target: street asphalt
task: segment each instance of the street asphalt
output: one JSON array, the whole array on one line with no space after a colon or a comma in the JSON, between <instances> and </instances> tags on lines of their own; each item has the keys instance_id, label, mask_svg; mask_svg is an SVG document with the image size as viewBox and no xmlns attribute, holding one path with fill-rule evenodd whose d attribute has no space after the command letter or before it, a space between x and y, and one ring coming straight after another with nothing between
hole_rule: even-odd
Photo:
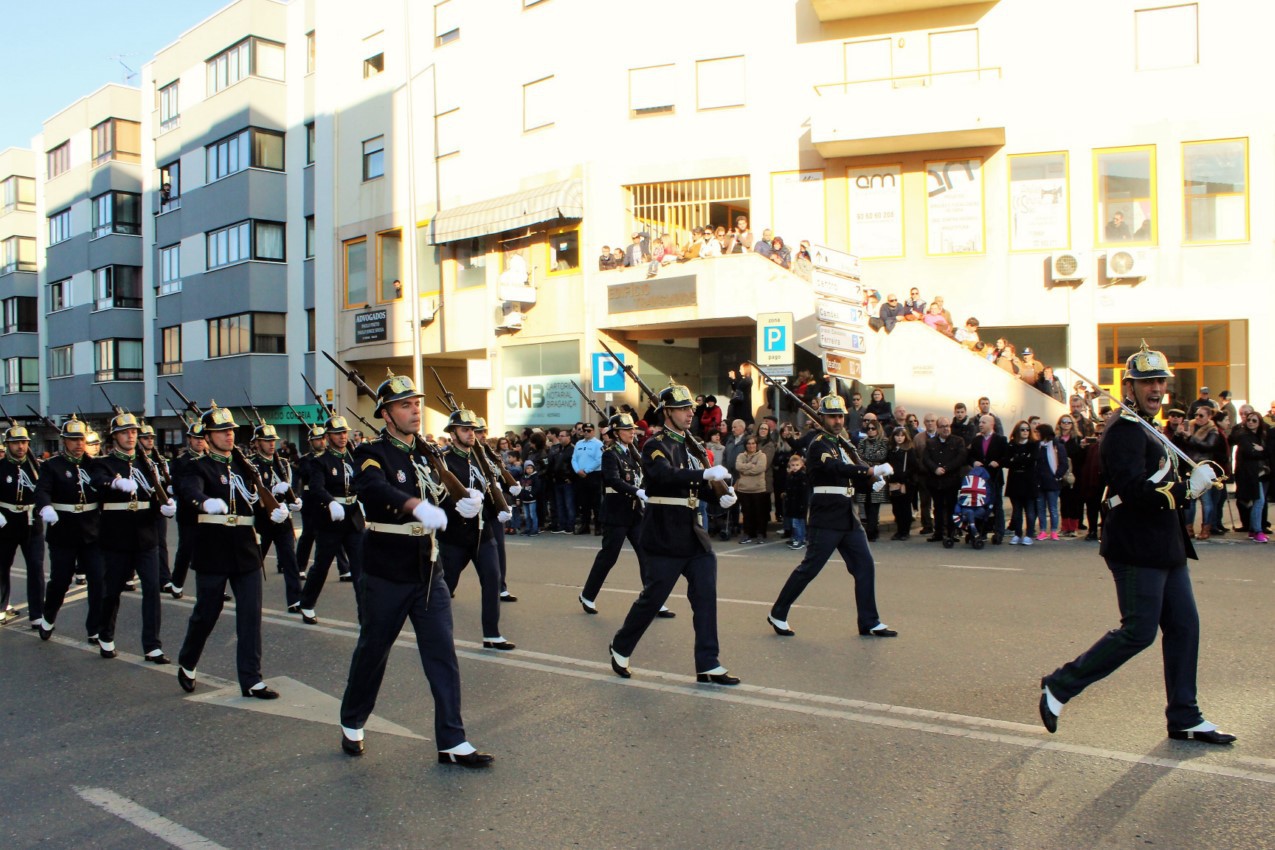
<instances>
[{"instance_id":1,"label":"street asphalt","mask_svg":"<svg viewBox=\"0 0 1275 850\"><path fill-rule=\"evenodd\" d=\"M229 604L208 645L193 696L179 690L174 667L141 662L139 593L126 594L116 635L121 657L107 662L84 642L82 590L64 608L53 640L43 644L22 619L0 630L1 846L23 848L527 848L1088 848L1092 847L1259 848L1275 846L1275 749L1271 650L1275 640L1275 551L1230 535L1202 545L1192 572L1203 625L1198 691L1204 713L1240 740L1229 748L1170 740L1164 734L1162 661L1153 647L1065 707L1057 735L1046 734L1038 720L1039 679L1119 623L1112 584L1094 543L1078 540L946 550L921 538L874 544L880 613L899 638L860 638L855 627L853 584L839 560L831 561L790 614L796 637L779 638L764 621L770 603L800 556L772 537L765 546L717 542L721 661L744 682L733 688L694 683L691 616L682 583L669 603L678 618L655 621L632 657L633 679L621 680L609 670L607 645L640 587L635 558L627 547L590 617L575 602L599 538L569 535L508 538L509 585L520 601L502 605L502 633L519 647L508 653L482 649L477 578L466 571L453 604L469 740L498 758L490 769L472 771L436 763L432 702L408 626L394 652L361 759L340 752L336 711L357 634L351 585L329 582L319 603L319 627L284 613L283 582L268 558L263 671L283 697L270 703L242 698L235 686L233 608ZM164 599L162 636L175 660L193 601ZM24 601L23 568L14 565L15 604Z\"/></svg>"}]
</instances>

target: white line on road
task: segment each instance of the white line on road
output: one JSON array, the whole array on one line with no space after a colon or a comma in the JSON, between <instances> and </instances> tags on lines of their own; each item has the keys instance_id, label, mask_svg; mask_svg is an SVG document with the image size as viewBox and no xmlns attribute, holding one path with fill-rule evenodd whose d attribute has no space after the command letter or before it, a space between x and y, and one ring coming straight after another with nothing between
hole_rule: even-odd
<instances>
[{"instance_id":1,"label":"white line on road","mask_svg":"<svg viewBox=\"0 0 1275 850\"><path fill-rule=\"evenodd\" d=\"M953 569L972 570L1003 571L1015 571L1022 572L1023 568L1013 568L986 566L960 565L946 564L941 564L940 567Z\"/></svg>"},{"instance_id":2,"label":"white line on road","mask_svg":"<svg viewBox=\"0 0 1275 850\"><path fill-rule=\"evenodd\" d=\"M105 788L97 788L72 786L77 795L88 802L129 823L171 845L186 850L227 850L223 846L188 829L175 822Z\"/></svg>"},{"instance_id":3,"label":"white line on road","mask_svg":"<svg viewBox=\"0 0 1275 850\"><path fill-rule=\"evenodd\" d=\"M770 602L719 597L716 601L769 607L774 604ZM624 589L603 588L601 592L614 593L636 596L641 591ZM829 607L794 604L792 608L801 608L809 610L838 611L838 609ZM584 589L579 585L552 583L545 583L545 586L573 589L578 591ZM669 598L687 600L686 594L670 594Z\"/></svg>"}]
</instances>

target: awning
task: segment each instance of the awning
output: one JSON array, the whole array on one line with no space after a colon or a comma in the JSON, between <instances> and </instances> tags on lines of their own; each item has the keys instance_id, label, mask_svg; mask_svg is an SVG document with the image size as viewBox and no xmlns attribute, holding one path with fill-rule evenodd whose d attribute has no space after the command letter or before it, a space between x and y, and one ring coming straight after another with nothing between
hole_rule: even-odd
<instances>
[{"instance_id":1,"label":"awning","mask_svg":"<svg viewBox=\"0 0 1275 850\"><path fill-rule=\"evenodd\" d=\"M562 218L583 218L583 198L582 183L578 178L442 211L435 216L433 224L432 244L438 244L503 232L530 225Z\"/></svg>"}]
</instances>

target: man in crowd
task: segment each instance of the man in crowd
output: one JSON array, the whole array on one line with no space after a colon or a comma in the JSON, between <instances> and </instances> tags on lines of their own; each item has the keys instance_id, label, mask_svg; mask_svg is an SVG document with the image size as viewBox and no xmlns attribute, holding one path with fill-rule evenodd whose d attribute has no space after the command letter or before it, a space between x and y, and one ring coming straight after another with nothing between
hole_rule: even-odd
<instances>
[{"instance_id":1,"label":"man in crowd","mask_svg":"<svg viewBox=\"0 0 1275 850\"><path fill-rule=\"evenodd\" d=\"M948 546L954 545L956 532L953 518L957 495L966 463L967 447L965 441L952 433L952 421L944 417L937 419L937 436L927 442L922 464L933 499L934 521L934 532L927 542L943 542Z\"/></svg>"},{"instance_id":2,"label":"man in crowd","mask_svg":"<svg viewBox=\"0 0 1275 850\"><path fill-rule=\"evenodd\" d=\"M1003 425L999 417L992 413L990 406L990 397L984 396L978 399L979 416L992 416L994 424L994 433L1000 436L1004 436L1004 430ZM978 422L973 423L974 432L977 433L979 429ZM973 435L969 435L970 438L965 440L968 444Z\"/></svg>"},{"instance_id":3,"label":"man in crowd","mask_svg":"<svg viewBox=\"0 0 1275 850\"><path fill-rule=\"evenodd\" d=\"M568 534L575 532L576 512L576 488L572 460L574 452L570 431L564 428L557 432L556 441L548 450L548 466L554 501L554 526L551 530L555 533Z\"/></svg>"},{"instance_id":4,"label":"man in crowd","mask_svg":"<svg viewBox=\"0 0 1275 850\"><path fill-rule=\"evenodd\" d=\"M594 423L582 423L582 438L576 443L572 454L571 463L576 491L576 505L578 526L575 530L575 534L589 534L592 526L594 535L601 536L603 531L600 513L602 492L602 443L595 435Z\"/></svg>"},{"instance_id":5,"label":"man in crowd","mask_svg":"<svg viewBox=\"0 0 1275 850\"><path fill-rule=\"evenodd\" d=\"M990 502L993 512L991 542L995 545L1001 544L1005 528L1003 501L1004 475L1003 468L1009 452L1007 437L994 433L995 420L991 414L984 414L979 417L978 432L969 446L968 461L972 467L984 467L989 475Z\"/></svg>"}]
</instances>

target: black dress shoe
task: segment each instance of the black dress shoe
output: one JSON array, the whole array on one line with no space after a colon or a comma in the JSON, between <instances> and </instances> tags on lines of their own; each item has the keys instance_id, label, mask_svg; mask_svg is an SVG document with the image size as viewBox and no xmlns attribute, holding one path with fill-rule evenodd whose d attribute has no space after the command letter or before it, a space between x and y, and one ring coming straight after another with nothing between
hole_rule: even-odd
<instances>
[{"instance_id":1,"label":"black dress shoe","mask_svg":"<svg viewBox=\"0 0 1275 850\"><path fill-rule=\"evenodd\" d=\"M926 542L933 543L939 542L943 542L943 537L939 535L932 535L926 538Z\"/></svg>"},{"instance_id":2,"label":"black dress shoe","mask_svg":"<svg viewBox=\"0 0 1275 850\"><path fill-rule=\"evenodd\" d=\"M286 612L292 614L300 614L300 605L298 604L287 605Z\"/></svg>"},{"instance_id":3,"label":"black dress shoe","mask_svg":"<svg viewBox=\"0 0 1275 850\"><path fill-rule=\"evenodd\" d=\"M46 629L42 626L38 626L38 630L41 641L48 641L51 637L53 633L53 628Z\"/></svg>"},{"instance_id":4,"label":"black dress shoe","mask_svg":"<svg viewBox=\"0 0 1275 850\"><path fill-rule=\"evenodd\" d=\"M742 681L737 677L732 676L728 673L719 674L699 673L697 676L697 683L708 683L729 686L737 685Z\"/></svg>"},{"instance_id":5,"label":"black dress shoe","mask_svg":"<svg viewBox=\"0 0 1275 850\"><path fill-rule=\"evenodd\" d=\"M100 645L99 639L96 635L87 637L87 642L91 645L97 646Z\"/></svg>"},{"instance_id":6,"label":"black dress shoe","mask_svg":"<svg viewBox=\"0 0 1275 850\"><path fill-rule=\"evenodd\" d=\"M223 593L223 602L229 602L233 601L233 596L228 593Z\"/></svg>"},{"instance_id":7,"label":"black dress shoe","mask_svg":"<svg viewBox=\"0 0 1275 850\"><path fill-rule=\"evenodd\" d=\"M518 601L518 597L506 591L500 594L499 599L500 602L509 603L513 603Z\"/></svg>"},{"instance_id":8,"label":"black dress shoe","mask_svg":"<svg viewBox=\"0 0 1275 850\"><path fill-rule=\"evenodd\" d=\"M1047 731L1052 734L1056 733L1058 724L1058 716L1051 711L1045 691L1046 685L1045 678L1041 679L1041 694L1039 704L1039 711L1042 722ZM1169 734L1173 736L1174 732Z\"/></svg>"},{"instance_id":9,"label":"black dress shoe","mask_svg":"<svg viewBox=\"0 0 1275 850\"><path fill-rule=\"evenodd\" d=\"M581 594L577 598L586 614L595 615L599 612L597 608L586 601Z\"/></svg>"},{"instance_id":10,"label":"black dress shoe","mask_svg":"<svg viewBox=\"0 0 1275 850\"><path fill-rule=\"evenodd\" d=\"M353 581L352 573L346 573L339 575L339 581L348 583Z\"/></svg>"},{"instance_id":11,"label":"black dress shoe","mask_svg":"<svg viewBox=\"0 0 1275 850\"><path fill-rule=\"evenodd\" d=\"M505 640L495 641L484 640L483 643L484 648L506 651L510 651L515 649L516 645Z\"/></svg>"},{"instance_id":12,"label":"black dress shoe","mask_svg":"<svg viewBox=\"0 0 1275 850\"><path fill-rule=\"evenodd\" d=\"M631 672L628 667L621 666L616 660L613 648L609 644L608 653L613 671L619 676L627 679L631 677Z\"/></svg>"},{"instance_id":13,"label":"black dress shoe","mask_svg":"<svg viewBox=\"0 0 1275 850\"><path fill-rule=\"evenodd\" d=\"M993 535L991 541L993 545L1002 545L1003 541L1003 537L1000 535Z\"/></svg>"},{"instance_id":14,"label":"black dress shoe","mask_svg":"<svg viewBox=\"0 0 1275 850\"><path fill-rule=\"evenodd\" d=\"M99 650L100 656L104 659L112 659L116 658L118 654L115 649L102 649L99 643Z\"/></svg>"},{"instance_id":15,"label":"black dress shoe","mask_svg":"<svg viewBox=\"0 0 1275 850\"><path fill-rule=\"evenodd\" d=\"M317 617L312 617L302 613L301 615L304 623L310 625L317 625L319 621ZM301 608L298 608L299 613Z\"/></svg>"},{"instance_id":16,"label":"black dress shoe","mask_svg":"<svg viewBox=\"0 0 1275 850\"><path fill-rule=\"evenodd\" d=\"M859 634L862 636L885 637L894 637L898 635L897 631L888 628L879 623L876 627L871 628L859 627Z\"/></svg>"},{"instance_id":17,"label":"black dress shoe","mask_svg":"<svg viewBox=\"0 0 1275 850\"><path fill-rule=\"evenodd\" d=\"M1087 541L1097 541L1099 538L1097 533L1093 532L1089 532L1084 539Z\"/></svg>"},{"instance_id":18,"label":"black dress shoe","mask_svg":"<svg viewBox=\"0 0 1275 850\"><path fill-rule=\"evenodd\" d=\"M246 697L268 700L277 699L280 694L267 686L252 689L241 689L242 695Z\"/></svg>"},{"instance_id":19,"label":"black dress shoe","mask_svg":"<svg viewBox=\"0 0 1275 850\"><path fill-rule=\"evenodd\" d=\"M795 631L789 628L783 628L779 626L771 615L767 615L767 621L777 635L784 636L795 636Z\"/></svg>"},{"instance_id":20,"label":"black dress shoe","mask_svg":"<svg viewBox=\"0 0 1275 850\"><path fill-rule=\"evenodd\" d=\"M341 748L347 755L354 756L362 756L365 752L364 742L361 740L356 741L348 738L343 733L341 737Z\"/></svg>"},{"instance_id":21,"label":"black dress shoe","mask_svg":"<svg viewBox=\"0 0 1275 850\"><path fill-rule=\"evenodd\" d=\"M168 589L170 596L174 599L182 599L184 595L182 589L179 589L170 585Z\"/></svg>"},{"instance_id":22,"label":"black dress shoe","mask_svg":"<svg viewBox=\"0 0 1275 850\"><path fill-rule=\"evenodd\" d=\"M195 690L196 681L194 677L187 675L183 669L179 666L177 673L177 678L181 687L185 692L190 693Z\"/></svg>"},{"instance_id":23,"label":"black dress shoe","mask_svg":"<svg viewBox=\"0 0 1275 850\"><path fill-rule=\"evenodd\" d=\"M1228 745L1237 740L1237 736L1217 730L1201 731L1183 731L1169 730L1168 734L1171 739L1178 740L1192 740L1217 745Z\"/></svg>"},{"instance_id":24,"label":"black dress shoe","mask_svg":"<svg viewBox=\"0 0 1275 850\"><path fill-rule=\"evenodd\" d=\"M162 654L151 656L153 655L145 655L144 657L146 661L158 665L166 665L172 663L170 658L166 654L160 653Z\"/></svg>"},{"instance_id":25,"label":"black dress shoe","mask_svg":"<svg viewBox=\"0 0 1275 850\"><path fill-rule=\"evenodd\" d=\"M662 618L670 619L676 617L677 615L674 611L666 609L662 609L657 612L657 617Z\"/></svg>"},{"instance_id":26,"label":"black dress shoe","mask_svg":"<svg viewBox=\"0 0 1275 850\"><path fill-rule=\"evenodd\" d=\"M458 765L469 768L481 768L489 766L494 760L494 755L476 751L465 755L450 753L439 752L439 763Z\"/></svg>"}]
</instances>

